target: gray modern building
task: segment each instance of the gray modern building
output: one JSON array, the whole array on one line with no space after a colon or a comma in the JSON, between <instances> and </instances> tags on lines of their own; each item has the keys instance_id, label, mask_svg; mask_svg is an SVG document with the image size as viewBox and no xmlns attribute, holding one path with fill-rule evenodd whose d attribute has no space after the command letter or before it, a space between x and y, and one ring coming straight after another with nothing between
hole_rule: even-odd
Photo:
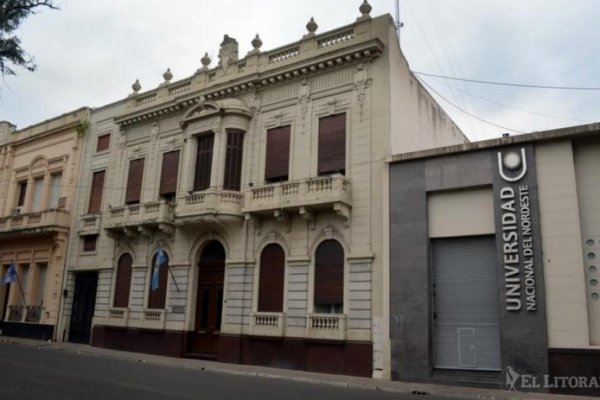
<instances>
[{"instance_id":1,"label":"gray modern building","mask_svg":"<svg viewBox=\"0 0 600 400\"><path fill-rule=\"evenodd\" d=\"M392 378L407 381L460 383L477 386L507 386L527 390L571 391L580 394L598 394L598 389L586 386L600 375L600 308L597 257L600 253L600 124L592 124L397 155L389 159L390 337ZM588 381L582 390L580 376Z\"/></svg>"}]
</instances>

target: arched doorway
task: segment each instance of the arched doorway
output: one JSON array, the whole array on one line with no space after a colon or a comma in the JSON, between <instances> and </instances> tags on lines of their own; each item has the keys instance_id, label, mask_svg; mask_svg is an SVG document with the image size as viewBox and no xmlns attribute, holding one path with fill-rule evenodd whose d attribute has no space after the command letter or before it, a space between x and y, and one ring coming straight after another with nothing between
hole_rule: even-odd
<instances>
[{"instance_id":1,"label":"arched doorway","mask_svg":"<svg viewBox=\"0 0 600 400\"><path fill-rule=\"evenodd\" d=\"M211 241L204 248L198 261L198 281L196 295L195 325L188 348L188 355L205 358L217 358L223 303L223 290L225 259L225 251L221 243L217 241Z\"/></svg>"}]
</instances>

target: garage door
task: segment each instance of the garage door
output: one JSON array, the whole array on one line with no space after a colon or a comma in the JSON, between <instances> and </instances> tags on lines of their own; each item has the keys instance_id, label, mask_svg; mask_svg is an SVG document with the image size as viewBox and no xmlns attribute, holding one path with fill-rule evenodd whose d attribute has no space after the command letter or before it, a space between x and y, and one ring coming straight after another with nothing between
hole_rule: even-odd
<instances>
[{"instance_id":1,"label":"garage door","mask_svg":"<svg viewBox=\"0 0 600 400\"><path fill-rule=\"evenodd\" d=\"M432 239L434 323L434 364L437 369L461 369L494 371L501 369L498 282L496 262L496 245L494 236L476 236L446 239Z\"/></svg>"}]
</instances>

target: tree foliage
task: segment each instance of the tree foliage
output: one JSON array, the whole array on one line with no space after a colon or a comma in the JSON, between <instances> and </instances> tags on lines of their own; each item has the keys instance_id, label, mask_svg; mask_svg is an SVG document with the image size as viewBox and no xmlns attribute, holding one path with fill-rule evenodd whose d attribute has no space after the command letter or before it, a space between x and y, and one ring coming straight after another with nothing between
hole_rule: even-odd
<instances>
[{"instance_id":1,"label":"tree foliage","mask_svg":"<svg viewBox=\"0 0 600 400\"><path fill-rule=\"evenodd\" d=\"M0 0L0 73L2 76L11 75L15 75L15 67L19 67L24 68L30 71L34 71L36 66L32 57L28 55L21 46L21 41L15 34L15 32L26 17L35 13L37 9L45 7L52 9L57 9L52 0Z\"/></svg>"}]
</instances>

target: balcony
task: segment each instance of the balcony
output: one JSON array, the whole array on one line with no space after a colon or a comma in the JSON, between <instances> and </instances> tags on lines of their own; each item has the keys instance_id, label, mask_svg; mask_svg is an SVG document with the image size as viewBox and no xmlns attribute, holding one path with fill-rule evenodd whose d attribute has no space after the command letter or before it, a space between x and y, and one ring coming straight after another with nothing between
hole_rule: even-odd
<instances>
[{"instance_id":1,"label":"balcony","mask_svg":"<svg viewBox=\"0 0 600 400\"><path fill-rule=\"evenodd\" d=\"M351 185L349 180L341 175L328 176L271 184L248 189L245 195L246 199L243 213L262 215L272 214L276 217L283 217L282 212L289 211L297 211L303 216L310 219L313 211L330 209L342 216L345 220L349 220L352 203L351 196Z\"/></svg>"},{"instance_id":2,"label":"balcony","mask_svg":"<svg viewBox=\"0 0 600 400\"><path fill-rule=\"evenodd\" d=\"M335 340L346 340L346 315L342 314L309 314L307 321L307 329L306 336L312 339Z\"/></svg>"},{"instance_id":3,"label":"balcony","mask_svg":"<svg viewBox=\"0 0 600 400\"><path fill-rule=\"evenodd\" d=\"M109 326L119 327L123 327L123 328L128 326L128 322L129 310L128 308L109 308L106 319L105 324Z\"/></svg>"},{"instance_id":4,"label":"balcony","mask_svg":"<svg viewBox=\"0 0 600 400\"><path fill-rule=\"evenodd\" d=\"M163 330L165 329L165 309L147 309L143 311L140 323L140 328L144 329Z\"/></svg>"},{"instance_id":5,"label":"balcony","mask_svg":"<svg viewBox=\"0 0 600 400\"><path fill-rule=\"evenodd\" d=\"M68 211L57 209L53 209L39 212L22 214L16 214L6 217L0 218L0 233L8 234L13 233L36 233L49 232L64 231L70 227Z\"/></svg>"},{"instance_id":6,"label":"balcony","mask_svg":"<svg viewBox=\"0 0 600 400\"><path fill-rule=\"evenodd\" d=\"M211 190L189 194L178 198L175 218L178 225L183 224L190 224L202 222L209 222L216 219L223 219L232 218L239 219L243 217L242 208L244 195L234 191L213 191Z\"/></svg>"},{"instance_id":7,"label":"balcony","mask_svg":"<svg viewBox=\"0 0 600 400\"><path fill-rule=\"evenodd\" d=\"M173 216L173 206L170 202L162 201L129 205L110 209L105 213L103 226L109 233L122 233L126 235L149 234L154 231L158 230L163 231L168 233L172 233Z\"/></svg>"},{"instance_id":8,"label":"balcony","mask_svg":"<svg viewBox=\"0 0 600 400\"><path fill-rule=\"evenodd\" d=\"M100 214L91 214L87 215L81 217L79 221L79 226L78 233L81 235L99 234L102 219Z\"/></svg>"},{"instance_id":9,"label":"balcony","mask_svg":"<svg viewBox=\"0 0 600 400\"><path fill-rule=\"evenodd\" d=\"M252 313L252 320L250 330L251 335L258 336L265 336L280 337L284 336L285 328L285 317L283 313L260 312Z\"/></svg>"}]
</instances>

